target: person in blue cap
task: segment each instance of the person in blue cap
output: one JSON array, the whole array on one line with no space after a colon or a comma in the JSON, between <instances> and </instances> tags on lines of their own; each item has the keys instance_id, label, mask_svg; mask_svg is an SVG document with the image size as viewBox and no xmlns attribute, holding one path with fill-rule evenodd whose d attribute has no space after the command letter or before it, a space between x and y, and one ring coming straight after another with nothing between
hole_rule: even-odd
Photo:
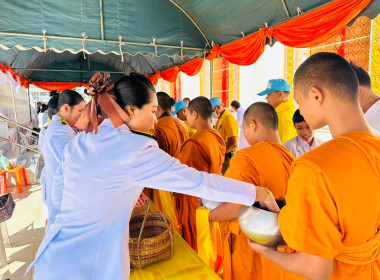
<instances>
[{"instance_id":1,"label":"person in blue cap","mask_svg":"<svg viewBox=\"0 0 380 280\"><path fill-rule=\"evenodd\" d=\"M295 109L293 102L289 100L290 94L290 85L283 79L271 79L268 83L267 88L263 91L257 94L259 96L265 96L268 103L274 107L278 116L279 125L278 126L278 130L281 141L283 144L289 140L297 136L292 120Z\"/></svg>"},{"instance_id":2,"label":"person in blue cap","mask_svg":"<svg viewBox=\"0 0 380 280\"><path fill-rule=\"evenodd\" d=\"M226 144L226 148L225 161L222 170L222 175L226 172L229 166L230 161L236 150L238 146L239 132L239 126L235 118L229 111L225 109L219 97L215 97L210 99L212 107L213 112L212 117L218 119L216 123L215 128L221 135Z\"/></svg>"},{"instance_id":3,"label":"person in blue cap","mask_svg":"<svg viewBox=\"0 0 380 280\"><path fill-rule=\"evenodd\" d=\"M190 136L196 132L196 130L190 127L189 123L188 125L187 116L188 114L187 105L185 102L180 99L177 103L174 104L174 109L173 116L177 115L177 118L184 122L184 123L186 126Z\"/></svg>"}]
</instances>

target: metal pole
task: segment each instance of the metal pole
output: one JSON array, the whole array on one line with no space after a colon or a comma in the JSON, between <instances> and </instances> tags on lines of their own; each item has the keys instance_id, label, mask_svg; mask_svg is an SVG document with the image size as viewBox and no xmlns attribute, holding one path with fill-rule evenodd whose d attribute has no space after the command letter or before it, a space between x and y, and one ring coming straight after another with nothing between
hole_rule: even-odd
<instances>
[{"instance_id":1,"label":"metal pole","mask_svg":"<svg viewBox=\"0 0 380 280\"><path fill-rule=\"evenodd\" d=\"M30 90L28 87L28 99L29 109L30 117L30 121L33 127L33 122L31 110L30 97Z\"/></svg>"},{"instance_id":2,"label":"metal pole","mask_svg":"<svg viewBox=\"0 0 380 280\"><path fill-rule=\"evenodd\" d=\"M57 36L53 36L33 34L21 33L0 32L0 35L9 36L14 36L29 37L40 38L57 39L68 40L83 41L83 37L77 37ZM129 45L148 46L153 46L167 48L182 49L187 50L208 51L208 49L204 48L188 47L184 46L180 46L161 44L153 44L152 42L146 43L135 42L127 41L121 41L121 43ZM88 38L87 37L86 42L100 42L104 43L104 40L94 39ZM106 40L107 43L120 45L120 41L110 40Z\"/></svg>"},{"instance_id":3,"label":"metal pole","mask_svg":"<svg viewBox=\"0 0 380 280\"><path fill-rule=\"evenodd\" d=\"M100 0L99 2L100 8L100 16L101 32L101 39L104 40L104 28L103 13L103 4L102 2L104 1Z\"/></svg>"},{"instance_id":4,"label":"metal pole","mask_svg":"<svg viewBox=\"0 0 380 280\"><path fill-rule=\"evenodd\" d=\"M17 114L16 104L15 99L14 89L12 85L11 84L12 97L14 112L14 118L16 123L18 123ZM20 128L16 127L16 134L15 139L18 144L19 141L19 129Z\"/></svg>"},{"instance_id":5,"label":"metal pole","mask_svg":"<svg viewBox=\"0 0 380 280\"><path fill-rule=\"evenodd\" d=\"M0 115L0 119L1 119L10 123L14 125L29 131L35 133L35 134L39 134L40 133L29 128L19 124L1 116Z\"/></svg>"},{"instance_id":6,"label":"metal pole","mask_svg":"<svg viewBox=\"0 0 380 280\"><path fill-rule=\"evenodd\" d=\"M213 96L213 61L210 61L210 75L209 78L210 76L209 80L210 92L210 98L214 97Z\"/></svg>"},{"instance_id":7,"label":"metal pole","mask_svg":"<svg viewBox=\"0 0 380 280\"><path fill-rule=\"evenodd\" d=\"M12 97L13 105L15 118L15 122L18 123L17 114L16 105L15 100L14 89L11 85Z\"/></svg>"},{"instance_id":8,"label":"metal pole","mask_svg":"<svg viewBox=\"0 0 380 280\"><path fill-rule=\"evenodd\" d=\"M17 143L18 142L14 142L8 139L1 136L0 135L0 139L11 143L12 144L14 144L18 146L19 147L27 149L33 151L33 152L41 154L41 152L35 149L31 148L28 147Z\"/></svg>"}]
</instances>

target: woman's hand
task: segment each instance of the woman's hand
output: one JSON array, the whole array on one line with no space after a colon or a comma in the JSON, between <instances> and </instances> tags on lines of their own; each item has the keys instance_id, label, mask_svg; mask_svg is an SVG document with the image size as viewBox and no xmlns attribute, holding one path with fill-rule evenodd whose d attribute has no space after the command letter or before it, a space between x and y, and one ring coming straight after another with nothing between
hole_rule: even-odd
<instances>
[{"instance_id":1,"label":"woman's hand","mask_svg":"<svg viewBox=\"0 0 380 280\"><path fill-rule=\"evenodd\" d=\"M142 192L140 195L140 196L136 204L137 209L138 208L141 208L145 203L147 199L144 193Z\"/></svg>"},{"instance_id":2,"label":"woman's hand","mask_svg":"<svg viewBox=\"0 0 380 280\"><path fill-rule=\"evenodd\" d=\"M272 193L269 189L262 187L256 187L256 191L257 195L256 197L256 201L259 201L261 207L270 211L273 212L277 213L280 212L280 209Z\"/></svg>"}]
</instances>

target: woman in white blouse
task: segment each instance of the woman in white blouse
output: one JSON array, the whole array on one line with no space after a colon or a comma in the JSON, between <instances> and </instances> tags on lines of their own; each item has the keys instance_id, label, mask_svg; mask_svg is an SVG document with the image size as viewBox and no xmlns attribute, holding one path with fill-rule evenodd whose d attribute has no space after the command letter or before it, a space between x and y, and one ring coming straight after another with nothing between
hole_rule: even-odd
<instances>
[{"instance_id":1,"label":"woman in white blouse","mask_svg":"<svg viewBox=\"0 0 380 280\"><path fill-rule=\"evenodd\" d=\"M47 215L49 220L55 217L52 216L54 206L52 201L53 183L53 178L57 170L61 163L64 148L69 141L77 134L73 128L78 119L84 111L85 105L83 97L77 92L70 90L65 90L60 93L53 92L50 102L48 103L57 104L55 116L53 115L48 127L44 133L39 146L43 155L45 164L42 172L40 181L43 188L43 205L47 207Z\"/></svg>"},{"instance_id":2,"label":"woman in white blouse","mask_svg":"<svg viewBox=\"0 0 380 280\"><path fill-rule=\"evenodd\" d=\"M121 77L115 84L107 85L107 80L98 76L92 79L94 96L89 107L95 109L98 102L109 117L97 129L97 121L92 117L94 133L81 133L69 142L65 149L62 162L62 177L63 190L61 207L54 223L49 227L38 251L34 262L31 266L35 265L34 279L71 279L80 280L111 279L116 280L129 279L130 268L128 244L129 236L129 221L132 210L144 187L159 189L181 193L222 202L232 202L251 206L256 201L264 201L269 209L279 210L273 197L266 189L220 176L197 171L182 164L176 159L171 157L159 148L154 138L150 133L153 129L156 122L157 100L155 90L152 84L146 77L139 75Z\"/></svg>"}]
</instances>

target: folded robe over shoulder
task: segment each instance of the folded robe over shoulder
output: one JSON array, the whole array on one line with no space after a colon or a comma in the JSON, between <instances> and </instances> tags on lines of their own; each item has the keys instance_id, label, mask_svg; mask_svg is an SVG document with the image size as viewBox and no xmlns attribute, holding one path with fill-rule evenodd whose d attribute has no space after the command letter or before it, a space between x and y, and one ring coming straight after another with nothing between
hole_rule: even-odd
<instances>
[{"instance_id":1,"label":"folded robe over shoulder","mask_svg":"<svg viewBox=\"0 0 380 280\"><path fill-rule=\"evenodd\" d=\"M350 132L325 143L294 161L286 197L287 205L281 210L279 218L280 228L285 240L290 247L298 251L328 259L334 259L334 266L332 279L367 279L376 280L380 279L379 258L380 248L380 139L368 133L360 132Z\"/></svg>"},{"instance_id":2,"label":"folded robe over shoulder","mask_svg":"<svg viewBox=\"0 0 380 280\"><path fill-rule=\"evenodd\" d=\"M272 191L275 198L279 199L285 196L287 189L287 184L290 173L291 164L294 159L293 155L282 145L272 142L261 142L250 147L238 151L231 161L230 167L224 176L253 184L259 186L266 187ZM223 247L223 279L232 279L236 280L251 279L282 279L284 272L281 268L272 263L266 264L263 271L261 256L250 248L247 243L247 238L241 230L236 219L227 224L226 222L221 225ZM269 278L264 274L266 271L271 273Z\"/></svg>"}]
</instances>

